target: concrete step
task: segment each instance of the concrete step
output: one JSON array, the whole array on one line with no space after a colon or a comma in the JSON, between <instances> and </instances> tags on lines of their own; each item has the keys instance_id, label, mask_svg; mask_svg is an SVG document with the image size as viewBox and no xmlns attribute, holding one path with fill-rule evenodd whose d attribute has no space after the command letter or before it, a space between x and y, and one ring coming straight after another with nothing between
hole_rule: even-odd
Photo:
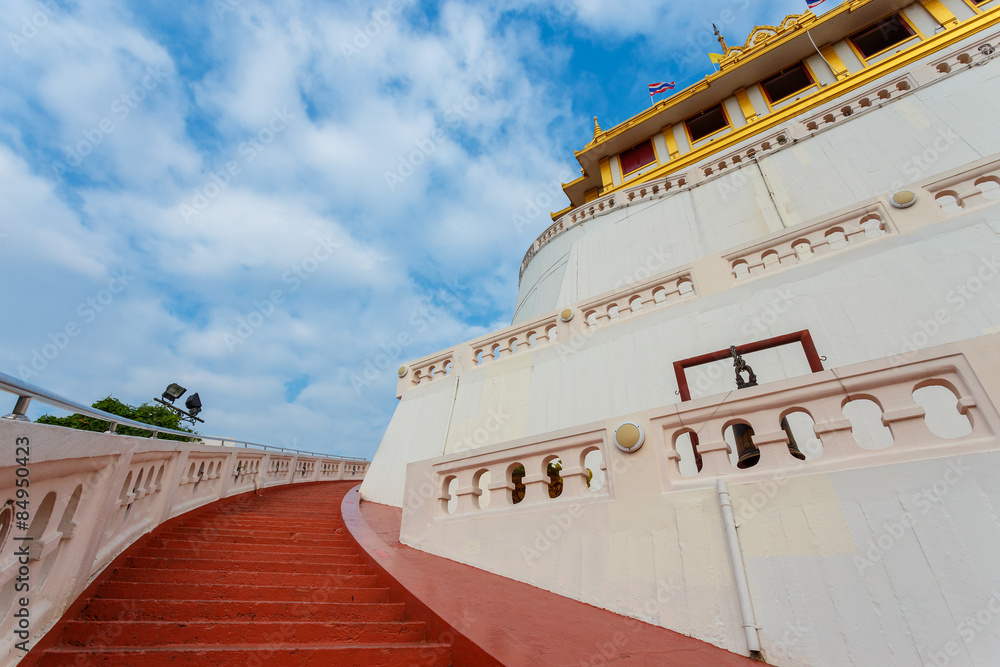
<instances>
[{"instance_id":1,"label":"concrete step","mask_svg":"<svg viewBox=\"0 0 1000 667\"><path fill-rule=\"evenodd\" d=\"M61 638L62 645L81 647L94 644L96 638L101 637L103 647L179 646L184 645L217 646L230 646L248 643L287 644L317 644L326 646L344 643L373 644L422 642L426 633L424 622L331 622L299 621L292 623L281 621L192 621L176 622L150 621L86 621L67 622Z\"/></svg>"},{"instance_id":2,"label":"concrete step","mask_svg":"<svg viewBox=\"0 0 1000 667\"><path fill-rule=\"evenodd\" d=\"M222 584L268 586L308 586L320 581L326 587L362 588L373 587L377 585L376 575L358 574L334 574L318 575L314 573L258 572L250 573L238 571L186 570L159 568L119 568L111 574L110 581L120 582L198 584Z\"/></svg>"},{"instance_id":3,"label":"concrete step","mask_svg":"<svg viewBox=\"0 0 1000 667\"><path fill-rule=\"evenodd\" d=\"M404 620L405 604L401 602L388 602L374 603L352 602L345 603L300 601L287 602L213 600L159 600L105 599L91 598L81 612L81 620L104 621L147 621L184 622L211 621L221 623L229 621L275 621L296 622L300 620L315 621L335 620L339 622L383 622Z\"/></svg>"},{"instance_id":4,"label":"concrete step","mask_svg":"<svg viewBox=\"0 0 1000 667\"><path fill-rule=\"evenodd\" d=\"M277 664L301 667L361 666L366 667L449 667L451 663L451 649L447 644L413 643L405 644L341 645L337 646L279 645L260 644L229 647L189 647L78 649L71 647L62 647L45 651L38 664L42 667L62 667L68 665L150 667L161 667L168 663L172 665L196 665L208 667L242 667L253 664Z\"/></svg>"},{"instance_id":5,"label":"concrete step","mask_svg":"<svg viewBox=\"0 0 1000 667\"><path fill-rule=\"evenodd\" d=\"M260 545L290 543L306 546L354 546L352 542L345 536L325 536L316 534L304 533L281 534L275 533L249 533L245 531L199 531L176 530L162 533L159 538L167 540L210 541L223 543L228 542Z\"/></svg>"},{"instance_id":6,"label":"concrete step","mask_svg":"<svg viewBox=\"0 0 1000 667\"><path fill-rule=\"evenodd\" d=\"M153 538L147 544L147 548L181 549L206 552L216 551L223 552L242 551L251 545L238 542L200 541ZM357 553L353 546L317 546L303 545L293 542L280 542L275 544L261 545L259 551L273 554L292 555L349 555Z\"/></svg>"},{"instance_id":7,"label":"concrete step","mask_svg":"<svg viewBox=\"0 0 1000 667\"><path fill-rule=\"evenodd\" d=\"M262 572L313 573L318 575L339 574L366 574L367 566L356 562L329 564L306 563L283 561L254 561L227 559L200 559L180 558L168 559L149 557L134 557L124 562L123 567L215 571L228 571L249 573Z\"/></svg>"},{"instance_id":8,"label":"concrete step","mask_svg":"<svg viewBox=\"0 0 1000 667\"><path fill-rule=\"evenodd\" d=\"M122 582L108 581L98 589L97 597L108 599L135 599L148 600L171 599L204 600L239 600L284 601L315 600L331 602L388 602L388 588L329 588L318 586L266 586L213 584L191 585L183 584Z\"/></svg>"},{"instance_id":9,"label":"concrete step","mask_svg":"<svg viewBox=\"0 0 1000 667\"><path fill-rule=\"evenodd\" d=\"M189 549L156 548L144 547L137 550L137 556L170 559L178 558L213 559L228 559L246 561L263 561L286 560L299 563L330 564L350 564L360 562L360 556L355 553L329 554L312 554L278 553L268 550L240 550L234 549L229 552Z\"/></svg>"}]
</instances>

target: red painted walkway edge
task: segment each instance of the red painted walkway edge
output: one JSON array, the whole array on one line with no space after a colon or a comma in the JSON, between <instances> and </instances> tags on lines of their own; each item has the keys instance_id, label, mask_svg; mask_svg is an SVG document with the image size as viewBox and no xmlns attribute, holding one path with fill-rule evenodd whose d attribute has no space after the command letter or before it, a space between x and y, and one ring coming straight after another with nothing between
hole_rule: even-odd
<instances>
[{"instance_id":1,"label":"red painted walkway edge","mask_svg":"<svg viewBox=\"0 0 1000 667\"><path fill-rule=\"evenodd\" d=\"M429 596L426 587L413 584L426 578L426 574L414 568L403 559L393 557L389 547L372 529L361 513L359 505L360 498L359 485L345 495L341 508L342 517L350 537L360 549L362 562L369 566L368 572L377 574L379 585L389 587L391 599L406 602L407 619L425 621L427 629L427 641L434 643L450 643L452 647L452 658L454 667L476 666L481 667L504 666L503 662L497 660L459 629L461 615L455 616L453 606L437 604L433 609L425 598L429 597L432 604L439 601L436 596ZM437 612L443 612L447 619Z\"/></svg>"},{"instance_id":2,"label":"red painted walkway edge","mask_svg":"<svg viewBox=\"0 0 1000 667\"><path fill-rule=\"evenodd\" d=\"M405 596L408 610L412 601L427 608L440 625L428 624L431 642L447 631L454 636L453 657L455 667L490 665L565 667L610 666L759 667L761 663L667 629L632 619L529 585L402 545L398 541L401 509L368 502L361 503L357 487L346 494L341 508L344 522L374 572L385 573L393 594ZM468 652L472 644L487 658L477 659Z\"/></svg>"}]
</instances>

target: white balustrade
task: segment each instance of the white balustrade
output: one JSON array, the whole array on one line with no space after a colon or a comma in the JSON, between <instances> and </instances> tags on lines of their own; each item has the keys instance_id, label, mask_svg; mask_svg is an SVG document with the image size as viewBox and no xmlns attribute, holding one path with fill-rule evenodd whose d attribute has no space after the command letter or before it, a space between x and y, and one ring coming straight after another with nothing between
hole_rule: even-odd
<instances>
[{"instance_id":1,"label":"white balustrade","mask_svg":"<svg viewBox=\"0 0 1000 667\"><path fill-rule=\"evenodd\" d=\"M584 303L579 306L588 327L600 326L616 321L630 318L653 309L675 305L697 296L692 272L688 269L655 277L629 286L615 292Z\"/></svg>"},{"instance_id":2,"label":"white balustrade","mask_svg":"<svg viewBox=\"0 0 1000 667\"><path fill-rule=\"evenodd\" d=\"M649 415L653 430L662 435L666 476L672 486L705 485L717 476L732 476L736 482L795 471L807 473L935 457L995 446L1000 420L967 359L947 345L905 358L882 359L815 373L670 406ZM725 431L736 423L751 427L753 444L759 449L759 462L741 471L731 461L732 446L726 442ZM807 459L798 461L789 450L789 435L782 427L783 418L796 413L813 426L800 431L795 443ZM945 416L951 432L935 432L928 421L928 410L934 408L938 422ZM940 392L933 403L917 402L915 393L933 387ZM877 414L868 417L848 406L861 402ZM889 447L880 446L872 434L885 429Z\"/></svg>"},{"instance_id":3,"label":"white balustrade","mask_svg":"<svg viewBox=\"0 0 1000 667\"><path fill-rule=\"evenodd\" d=\"M950 53L943 57L929 64L938 75L944 75L983 63L990 57L996 57L996 51L1000 37L1000 32L995 32L989 35Z\"/></svg>"},{"instance_id":4,"label":"white balustrade","mask_svg":"<svg viewBox=\"0 0 1000 667\"><path fill-rule=\"evenodd\" d=\"M426 498L431 509L429 520L438 520L486 511L490 513L518 511L555 502L571 503L610 497L610 485L606 478L607 442L605 429L600 429L520 446L492 447L424 462L428 467L426 474L432 480L430 497ZM559 472L550 477L550 463L555 465L551 469ZM600 486L594 479L605 479ZM599 451L597 458L591 455Z\"/></svg>"},{"instance_id":5,"label":"white balustrade","mask_svg":"<svg viewBox=\"0 0 1000 667\"><path fill-rule=\"evenodd\" d=\"M912 74L908 74L887 80L867 89L861 93L846 97L839 97L835 103L823 107L815 113L800 120L799 124L808 132L813 132L859 113L879 107L884 103L897 98L919 87Z\"/></svg>"},{"instance_id":6,"label":"white balustrade","mask_svg":"<svg viewBox=\"0 0 1000 667\"><path fill-rule=\"evenodd\" d=\"M322 480L362 479L369 465L367 461L346 461L341 458L115 435L0 419L0 441L10 443L10 457L0 465L0 521L0 636L7 638L0 646L0 662L17 655L11 643L17 599L14 593L20 565L15 550L26 544L30 570L31 646L46 631L101 570L137 539L165 521L215 501L266 486ZM22 467L15 461L14 442L27 438L27 454ZM18 495L17 479L29 480ZM15 472L20 466L28 472L20 477ZM21 525L18 512L28 517Z\"/></svg>"},{"instance_id":7,"label":"white balustrade","mask_svg":"<svg viewBox=\"0 0 1000 667\"><path fill-rule=\"evenodd\" d=\"M556 342L557 338L557 318L554 313L532 321L504 329L472 342L469 346L469 352L471 356L471 365L476 366Z\"/></svg>"},{"instance_id":8,"label":"white balustrade","mask_svg":"<svg viewBox=\"0 0 1000 667\"><path fill-rule=\"evenodd\" d=\"M453 355L450 350L427 358L413 362L409 366L407 374L410 378L409 385L416 386L432 382L449 376L453 368Z\"/></svg>"},{"instance_id":9,"label":"white balustrade","mask_svg":"<svg viewBox=\"0 0 1000 667\"><path fill-rule=\"evenodd\" d=\"M854 247L895 233L881 204L873 204L831 218L771 235L760 241L745 245L733 252L725 254L723 258L731 268L733 280L738 281L783 269L824 255Z\"/></svg>"},{"instance_id":10,"label":"white balustrade","mask_svg":"<svg viewBox=\"0 0 1000 667\"><path fill-rule=\"evenodd\" d=\"M923 185L923 189L929 193L946 214L955 215L970 210L990 205L1000 199L1000 160L985 159L978 162L971 168L949 173L942 177Z\"/></svg>"},{"instance_id":11,"label":"white balustrade","mask_svg":"<svg viewBox=\"0 0 1000 667\"><path fill-rule=\"evenodd\" d=\"M255 454L251 453L248 453L237 456L237 462L233 472L233 478L232 487L236 489L252 489L260 485L260 471L261 463L264 458L264 453Z\"/></svg>"},{"instance_id":12,"label":"white balustrade","mask_svg":"<svg viewBox=\"0 0 1000 667\"><path fill-rule=\"evenodd\" d=\"M728 168L741 166L751 162L763 154L785 145L791 141L789 130L781 129L754 139L749 145L745 145L738 150L721 156L714 156L709 163L699 167L706 178L723 171Z\"/></svg>"}]
</instances>

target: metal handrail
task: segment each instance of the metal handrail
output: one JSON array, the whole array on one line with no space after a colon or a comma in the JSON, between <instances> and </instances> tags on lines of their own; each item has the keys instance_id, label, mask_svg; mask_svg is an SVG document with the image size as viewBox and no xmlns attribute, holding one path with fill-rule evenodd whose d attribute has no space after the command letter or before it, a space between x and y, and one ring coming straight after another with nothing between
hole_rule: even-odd
<instances>
[{"instance_id":1,"label":"metal handrail","mask_svg":"<svg viewBox=\"0 0 1000 667\"><path fill-rule=\"evenodd\" d=\"M174 435L192 439L206 439L217 440L223 443L231 442L235 445L242 444L245 448L250 447L349 461L369 461L359 457L334 456L289 448L264 445L233 438L198 434L160 427L136 421L83 405L11 376L0 372L0 390L19 396L12 413L1 418L13 420L29 421L25 415L31 399L37 399L44 404L111 423L108 433L114 433L117 426L121 425L153 432L152 439L160 433Z\"/></svg>"}]
</instances>

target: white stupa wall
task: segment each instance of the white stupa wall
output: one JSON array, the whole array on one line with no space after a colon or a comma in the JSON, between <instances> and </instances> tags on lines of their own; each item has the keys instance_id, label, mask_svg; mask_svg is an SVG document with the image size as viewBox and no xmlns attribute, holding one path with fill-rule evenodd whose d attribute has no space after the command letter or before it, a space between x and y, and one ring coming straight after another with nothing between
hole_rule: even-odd
<instances>
[{"instance_id":1,"label":"white stupa wall","mask_svg":"<svg viewBox=\"0 0 1000 667\"><path fill-rule=\"evenodd\" d=\"M407 463L462 450L473 449L678 402L673 362L739 344L808 329L827 368L900 355L932 346L977 337L1000 330L1000 207L993 205L906 233L892 235L834 256L819 258L685 303L572 335L554 344L532 349L479 366L464 366L456 359L457 380L443 379L405 391L361 490L367 500L398 506L403 503L402 469ZM761 384L810 372L800 347L789 346L746 355ZM693 398L735 390L731 361L688 370L687 377ZM926 201L907 210L916 218L924 207L937 207Z\"/></svg>"}]
</instances>

